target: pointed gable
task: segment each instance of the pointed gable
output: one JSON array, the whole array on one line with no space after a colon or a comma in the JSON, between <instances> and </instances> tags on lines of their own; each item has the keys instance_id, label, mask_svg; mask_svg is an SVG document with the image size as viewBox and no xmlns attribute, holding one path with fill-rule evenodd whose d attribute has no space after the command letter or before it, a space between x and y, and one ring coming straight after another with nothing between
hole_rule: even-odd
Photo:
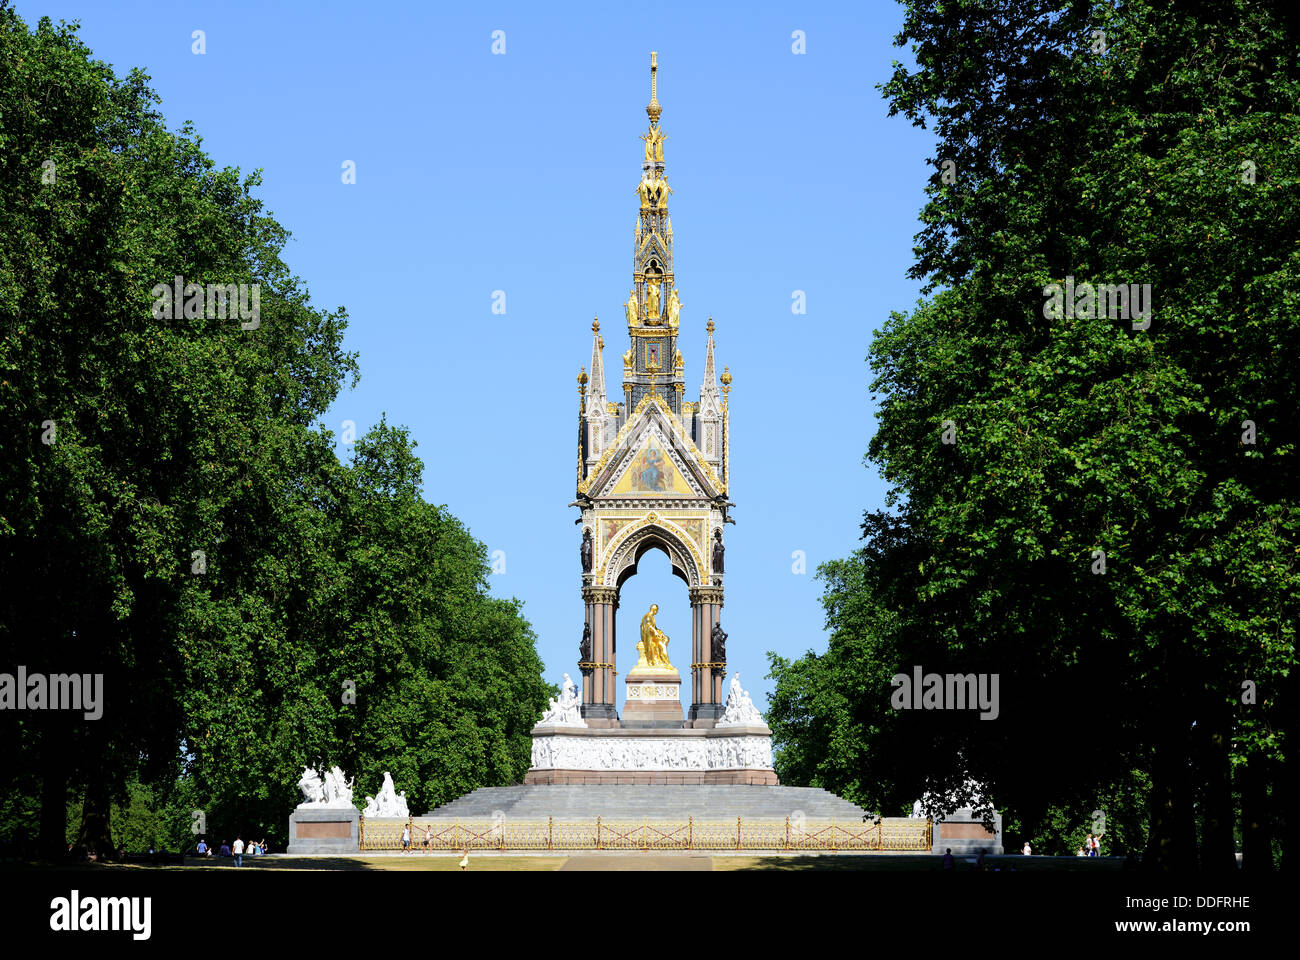
<instances>
[{"instance_id":1,"label":"pointed gable","mask_svg":"<svg viewBox=\"0 0 1300 960\"><path fill-rule=\"evenodd\" d=\"M579 492L592 497L624 497L647 499L668 497L713 498L721 492L721 485L714 473L661 396L653 395L644 398L608 449L579 486Z\"/></svg>"},{"instance_id":2,"label":"pointed gable","mask_svg":"<svg viewBox=\"0 0 1300 960\"><path fill-rule=\"evenodd\" d=\"M629 458L621 476L607 495L612 496L653 497L695 497L699 495L687 481L669 451L668 446L656 431L649 431L633 456Z\"/></svg>"}]
</instances>

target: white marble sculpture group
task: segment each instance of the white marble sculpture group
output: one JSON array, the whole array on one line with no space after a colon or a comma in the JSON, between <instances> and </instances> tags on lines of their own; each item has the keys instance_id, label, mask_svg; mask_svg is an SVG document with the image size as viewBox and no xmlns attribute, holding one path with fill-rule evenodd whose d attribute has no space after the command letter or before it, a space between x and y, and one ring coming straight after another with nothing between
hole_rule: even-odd
<instances>
[{"instance_id":1,"label":"white marble sculpture group","mask_svg":"<svg viewBox=\"0 0 1300 960\"><path fill-rule=\"evenodd\" d=\"M337 766L333 766L322 776L312 767L306 767L298 785L304 796L302 806L327 807L352 807L353 783L347 780L342 770Z\"/></svg>"},{"instance_id":2,"label":"white marble sculpture group","mask_svg":"<svg viewBox=\"0 0 1300 960\"><path fill-rule=\"evenodd\" d=\"M406 796L404 791L399 795L395 790L395 786L390 773L385 771L382 787L376 797L367 796L367 801L363 814L367 819L384 818L395 818L408 819L410 815Z\"/></svg>"},{"instance_id":3,"label":"white marble sculpture group","mask_svg":"<svg viewBox=\"0 0 1300 960\"><path fill-rule=\"evenodd\" d=\"M771 737L756 734L707 738L653 737L593 739L571 736L534 736L531 765L533 769L643 771L754 769L772 769Z\"/></svg>"},{"instance_id":4,"label":"white marble sculpture group","mask_svg":"<svg viewBox=\"0 0 1300 960\"><path fill-rule=\"evenodd\" d=\"M305 768L298 784L304 798L300 806L328 808L355 808L353 801L353 785L338 766L334 766L321 775L311 766ZM397 793L390 773L386 771L380 791L376 797L367 796L364 814L367 818L409 818L410 814L405 792Z\"/></svg>"},{"instance_id":5,"label":"white marble sculpture group","mask_svg":"<svg viewBox=\"0 0 1300 960\"><path fill-rule=\"evenodd\" d=\"M971 794L971 804L953 811L942 811L939 800L932 793L927 791L921 800L915 800L911 816L915 818L930 817L938 819L941 815L945 818L961 819L972 818L974 809L989 806L984 789L975 780L967 780L964 787Z\"/></svg>"},{"instance_id":6,"label":"white marble sculpture group","mask_svg":"<svg viewBox=\"0 0 1300 960\"><path fill-rule=\"evenodd\" d=\"M749 694L740 685L738 671L732 674L723 716L715 724L718 728L734 726L763 725L764 720L752 701Z\"/></svg>"},{"instance_id":7,"label":"white marble sculpture group","mask_svg":"<svg viewBox=\"0 0 1300 960\"><path fill-rule=\"evenodd\" d=\"M543 726L588 727L581 715L581 695L569 675L565 673L561 692L559 698L551 698L539 724Z\"/></svg>"}]
</instances>

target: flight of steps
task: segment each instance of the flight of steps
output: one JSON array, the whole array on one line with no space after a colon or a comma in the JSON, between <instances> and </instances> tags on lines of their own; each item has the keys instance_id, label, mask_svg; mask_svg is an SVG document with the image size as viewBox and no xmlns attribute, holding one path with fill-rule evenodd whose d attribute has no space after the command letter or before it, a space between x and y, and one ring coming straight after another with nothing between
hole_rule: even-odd
<instances>
[{"instance_id":1,"label":"flight of steps","mask_svg":"<svg viewBox=\"0 0 1300 960\"><path fill-rule=\"evenodd\" d=\"M861 823L867 811L821 788L774 786L718 785L522 785L518 786L480 788L417 819L456 820L492 820L497 810L510 820L591 821L598 816L605 820L707 820L762 819L781 820L801 814L806 820L831 820Z\"/></svg>"}]
</instances>

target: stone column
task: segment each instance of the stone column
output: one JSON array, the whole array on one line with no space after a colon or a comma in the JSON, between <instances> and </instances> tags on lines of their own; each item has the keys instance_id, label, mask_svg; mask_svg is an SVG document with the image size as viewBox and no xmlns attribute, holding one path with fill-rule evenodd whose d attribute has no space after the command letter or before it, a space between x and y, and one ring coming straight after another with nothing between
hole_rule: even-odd
<instances>
[{"instance_id":1,"label":"stone column","mask_svg":"<svg viewBox=\"0 0 1300 960\"><path fill-rule=\"evenodd\" d=\"M687 720L687 726L712 728L722 712L722 675L714 666L711 636L713 625L719 621L723 598L722 587L702 587L690 588L690 599L692 606L693 659L692 668L692 703Z\"/></svg>"},{"instance_id":2,"label":"stone column","mask_svg":"<svg viewBox=\"0 0 1300 960\"><path fill-rule=\"evenodd\" d=\"M587 610L587 620L592 626L592 661L583 669L584 687L582 714L590 727L618 727L614 677L614 614L617 604L617 590L611 587L587 586L582 591Z\"/></svg>"},{"instance_id":3,"label":"stone column","mask_svg":"<svg viewBox=\"0 0 1300 960\"><path fill-rule=\"evenodd\" d=\"M582 678L582 714L585 718L589 705L593 703L593 669L590 665L591 661L580 661L578 665ZM591 649L590 653L594 658L595 654L594 636L595 632L595 624L593 618L593 606L587 602L585 612L585 624L590 627L592 636Z\"/></svg>"}]
</instances>

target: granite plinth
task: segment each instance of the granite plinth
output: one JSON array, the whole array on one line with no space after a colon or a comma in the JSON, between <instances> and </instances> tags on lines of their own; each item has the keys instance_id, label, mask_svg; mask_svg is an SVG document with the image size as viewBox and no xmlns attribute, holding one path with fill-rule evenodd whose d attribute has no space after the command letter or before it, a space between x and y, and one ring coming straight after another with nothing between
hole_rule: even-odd
<instances>
[{"instance_id":1,"label":"granite plinth","mask_svg":"<svg viewBox=\"0 0 1300 960\"><path fill-rule=\"evenodd\" d=\"M619 719L614 705L595 703L589 704L583 703L581 709L581 716L590 728L617 728L619 724Z\"/></svg>"},{"instance_id":2,"label":"granite plinth","mask_svg":"<svg viewBox=\"0 0 1300 960\"><path fill-rule=\"evenodd\" d=\"M959 811L934 822L932 838L932 853L941 855L951 848L953 855L975 855L982 850L988 854L999 855L1005 853L1002 841L1002 813L995 813L993 820L994 826L991 832L985 828L982 821L972 816L969 809Z\"/></svg>"},{"instance_id":3,"label":"granite plinth","mask_svg":"<svg viewBox=\"0 0 1300 960\"><path fill-rule=\"evenodd\" d=\"M681 728L685 722L680 693L681 679L676 670L634 668L625 679L625 700L621 724L625 728Z\"/></svg>"},{"instance_id":4,"label":"granite plinth","mask_svg":"<svg viewBox=\"0 0 1300 960\"><path fill-rule=\"evenodd\" d=\"M294 810L289 819L289 842L286 853L300 855L343 854L359 852L359 834L360 812L354 807L301 805Z\"/></svg>"}]
</instances>

